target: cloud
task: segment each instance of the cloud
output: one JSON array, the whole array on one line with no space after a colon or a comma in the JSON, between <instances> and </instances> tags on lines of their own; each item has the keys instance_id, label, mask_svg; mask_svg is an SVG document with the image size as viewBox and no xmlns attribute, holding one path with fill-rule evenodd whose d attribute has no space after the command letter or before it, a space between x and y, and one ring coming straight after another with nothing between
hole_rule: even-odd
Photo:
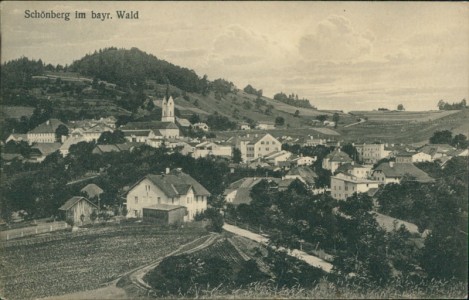
<instances>
[{"instance_id":1,"label":"cloud","mask_svg":"<svg viewBox=\"0 0 469 300\"><path fill-rule=\"evenodd\" d=\"M298 48L300 53L304 59L308 60L331 61L346 61L359 59L372 52L374 36L370 31L362 32L358 32L346 17L333 15L329 17L325 20L319 23L313 32L307 33L301 37Z\"/></svg>"}]
</instances>

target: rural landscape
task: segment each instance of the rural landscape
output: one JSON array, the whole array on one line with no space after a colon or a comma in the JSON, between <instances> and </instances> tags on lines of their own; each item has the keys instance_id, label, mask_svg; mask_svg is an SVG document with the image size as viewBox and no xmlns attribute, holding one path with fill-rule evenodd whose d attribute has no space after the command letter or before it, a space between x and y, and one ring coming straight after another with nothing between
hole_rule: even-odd
<instances>
[{"instance_id":1,"label":"rural landscape","mask_svg":"<svg viewBox=\"0 0 469 300\"><path fill-rule=\"evenodd\" d=\"M466 98L441 98L429 93L420 110L406 108L413 104L396 92L397 101L363 105L352 92L341 110L338 103L324 108L320 96L294 85L295 77L283 74L293 85L274 88L261 86L264 72L243 73L248 82L207 75L138 47L101 46L64 64L47 61L46 54L2 60L0 96L0 299L153 299L157 298L252 299L320 299L467 298L469 155L469 109ZM333 35L331 23L342 29L352 25L337 17L331 17L316 30ZM325 79L318 75L318 85Z\"/></svg>"}]
</instances>

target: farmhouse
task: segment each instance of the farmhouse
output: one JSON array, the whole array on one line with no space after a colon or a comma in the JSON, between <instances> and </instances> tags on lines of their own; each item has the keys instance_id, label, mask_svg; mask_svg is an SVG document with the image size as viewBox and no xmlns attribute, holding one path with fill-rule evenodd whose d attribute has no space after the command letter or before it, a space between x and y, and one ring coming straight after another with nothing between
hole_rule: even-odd
<instances>
[{"instance_id":1,"label":"farmhouse","mask_svg":"<svg viewBox=\"0 0 469 300\"><path fill-rule=\"evenodd\" d=\"M206 123L198 122L200 123L196 123L192 125L194 129L201 130L205 132L209 131L209 127Z\"/></svg>"},{"instance_id":2,"label":"farmhouse","mask_svg":"<svg viewBox=\"0 0 469 300\"><path fill-rule=\"evenodd\" d=\"M434 182L434 179L429 176L428 174L421 170L411 163L401 163L388 162L382 163L376 167L372 174L372 178L378 181L382 184L395 183L399 183L402 178L407 175L414 179L415 181L425 183Z\"/></svg>"},{"instance_id":3,"label":"farmhouse","mask_svg":"<svg viewBox=\"0 0 469 300\"><path fill-rule=\"evenodd\" d=\"M19 142L23 141L27 142L28 141L27 134L23 134L13 133L9 135L5 142L6 143L8 143L10 141Z\"/></svg>"},{"instance_id":4,"label":"farmhouse","mask_svg":"<svg viewBox=\"0 0 469 300\"><path fill-rule=\"evenodd\" d=\"M190 176L179 170L170 171L167 168L166 174L158 175L150 174L141 179L131 187L127 194L126 203L128 213L127 217L143 218L143 208L149 208L163 204L171 206L182 206L186 209L184 221L192 221L195 215L204 211L207 207L207 199L210 194L203 186Z\"/></svg>"},{"instance_id":5,"label":"farmhouse","mask_svg":"<svg viewBox=\"0 0 469 300\"><path fill-rule=\"evenodd\" d=\"M98 197L104 192L100 187L95 184L89 184L80 190L80 192L84 193L90 198Z\"/></svg>"},{"instance_id":6,"label":"farmhouse","mask_svg":"<svg viewBox=\"0 0 469 300\"><path fill-rule=\"evenodd\" d=\"M281 151L276 151L265 156L264 159L270 164L276 166L278 166L280 162L285 162L291 157L292 153L288 151L284 150L279 150Z\"/></svg>"},{"instance_id":7,"label":"farmhouse","mask_svg":"<svg viewBox=\"0 0 469 300\"><path fill-rule=\"evenodd\" d=\"M92 213L98 209L98 207L87 199L83 197L78 196L74 196L65 202L59 209L62 213L65 220L72 220L74 224L80 224L82 225L91 221L90 217Z\"/></svg>"},{"instance_id":8,"label":"farmhouse","mask_svg":"<svg viewBox=\"0 0 469 300\"><path fill-rule=\"evenodd\" d=\"M218 144L213 142L207 141L205 141L194 146L192 156L195 158L206 157L210 155L216 156L220 156L231 157L232 155L232 147L229 145Z\"/></svg>"},{"instance_id":9,"label":"farmhouse","mask_svg":"<svg viewBox=\"0 0 469 300\"><path fill-rule=\"evenodd\" d=\"M399 152L396 156L396 163L405 163L424 162L428 162L432 160L431 155L428 154L423 152Z\"/></svg>"},{"instance_id":10,"label":"farmhouse","mask_svg":"<svg viewBox=\"0 0 469 300\"><path fill-rule=\"evenodd\" d=\"M270 121L259 121L257 125L256 126L257 129L264 130L275 129L275 123Z\"/></svg>"},{"instance_id":11,"label":"farmhouse","mask_svg":"<svg viewBox=\"0 0 469 300\"><path fill-rule=\"evenodd\" d=\"M27 161L32 162L40 162L44 161L47 156L51 154L60 149L61 145L60 143L39 143L31 147L30 159Z\"/></svg>"},{"instance_id":12,"label":"farmhouse","mask_svg":"<svg viewBox=\"0 0 469 300\"><path fill-rule=\"evenodd\" d=\"M249 204L252 200L250 195L252 188L258 184L262 181L265 180L272 185L276 187L280 179L271 177L245 177L230 184L228 188L224 191L223 195L225 196L226 202L234 205L245 204Z\"/></svg>"},{"instance_id":13,"label":"farmhouse","mask_svg":"<svg viewBox=\"0 0 469 300\"><path fill-rule=\"evenodd\" d=\"M310 188L314 188L315 182L315 181L318 177L318 176L310 167L306 166L299 166L292 169L286 174L284 178L287 179L298 179L308 186Z\"/></svg>"}]
</instances>

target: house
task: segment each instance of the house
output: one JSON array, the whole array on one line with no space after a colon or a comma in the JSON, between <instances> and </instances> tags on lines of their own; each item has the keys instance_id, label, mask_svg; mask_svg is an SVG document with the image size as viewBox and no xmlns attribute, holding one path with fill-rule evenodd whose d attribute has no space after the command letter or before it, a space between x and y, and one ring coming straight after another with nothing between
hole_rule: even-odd
<instances>
[{"instance_id":1,"label":"house","mask_svg":"<svg viewBox=\"0 0 469 300\"><path fill-rule=\"evenodd\" d=\"M404 151L406 152L399 152L399 153L395 155L395 159L396 163L407 163L424 162L428 162L432 161L432 157L428 154L423 152L410 152Z\"/></svg>"},{"instance_id":2,"label":"house","mask_svg":"<svg viewBox=\"0 0 469 300\"><path fill-rule=\"evenodd\" d=\"M335 127L336 123L334 121L330 121L327 120L323 121L323 125L329 127Z\"/></svg>"},{"instance_id":3,"label":"house","mask_svg":"<svg viewBox=\"0 0 469 300\"><path fill-rule=\"evenodd\" d=\"M129 122L124 126L120 128L127 140L134 142L140 142L145 143L147 139L159 137L164 138L178 138L180 134L179 127L175 123L171 122L162 122L154 121L152 122Z\"/></svg>"},{"instance_id":4,"label":"house","mask_svg":"<svg viewBox=\"0 0 469 300\"><path fill-rule=\"evenodd\" d=\"M92 154L100 154L113 152L130 151L131 151L136 147L140 145L137 143L123 143L121 144L101 145L96 145L94 149L92 150Z\"/></svg>"},{"instance_id":5,"label":"house","mask_svg":"<svg viewBox=\"0 0 469 300\"><path fill-rule=\"evenodd\" d=\"M335 172L338 167L344 164L348 163L352 163L353 161L346 152L342 152L340 148L338 148L329 154L323 159L322 166L323 169L329 170L333 173Z\"/></svg>"},{"instance_id":6,"label":"house","mask_svg":"<svg viewBox=\"0 0 469 300\"><path fill-rule=\"evenodd\" d=\"M209 127L206 123L198 122L200 123L196 123L192 125L193 128L197 130L201 130L206 132L209 131Z\"/></svg>"},{"instance_id":7,"label":"house","mask_svg":"<svg viewBox=\"0 0 469 300\"><path fill-rule=\"evenodd\" d=\"M58 127L61 125L68 127L63 123L57 119L50 119L45 122L39 125L27 133L27 139L30 144L37 143L55 143L57 139L55 133Z\"/></svg>"},{"instance_id":8,"label":"house","mask_svg":"<svg viewBox=\"0 0 469 300\"><path fill-rule=\"evenodd\" d=\"M61 145L60 143L39 143L37 144L32 146L31 149L30 157L28 161L36 163L36 162L40 162L44 161L47 156L55 152L60 149Z\"/></svg>"},{"instance_id":9,"label":"house","mask_svg":"<svg viewBox=\"0 0 469 300\"><path fill-rule=\"evenodd\" d=\"M218 144L214 142L207 141L194 145L192 155L195 158L206 157L210 155L217 156L224 156L230 158L231 158L232 154L232 149L231 145L222 144Z\"/></svg>"},{"instance_id":10,"label":"house","mask_svg":"<svg viewBox=\"0 0 469 300\"><path fill-rule=\"evenodd\" d=\"M280 180L279 178L267 177L245 177L230 184L223 194L227 203L230 203L237 206L241 204L249 204L252 200L250 195L252 188L258 184L262 181L265 180L274 186L276 186Z\"/></svg>"},{"instance_id":11,"label":"house","mask_svg":"<svg viewBox=\"0 0 469 300\"><path fill-rule=\"evenodd\" d=\"M276 151L264 156L264 159L270 164L278 167L280 162L285 162L291 157L292 153L288 151L284 150L279 150L281 151Z\"/></svg>"},{"instance_id":12,"label":"house","mask_svg":"<svg viewBox=\"0 0 469 300\"><path fill-rule=\"evenodd\" d=\"M415 181L419 182L424 183L434 182L434 179L429 176L428 174L421 170L411 163L404 163L386 162L381 164L375 168L371 175L373 179L378 181L382 184L395 183L399 183L402 178L407 175L413 177Z\"/></svg>"},{"instance_id":13,"label":"house","mask_svg":"<svg viewBox=\"0 0 469 300\"><path fill-rule=\"evenodd\" d=\"M392 151L385 150L385 144L378 143L374 144L369 144L363 143L365 144L358 144L354 145L357 150L359 156L358 159L362 162L366 164L373 164L384 158L389 156L391 152Z\"/></svg>"},{"instance_id":14,"label":"house","mask_svg":"<svg viewBox=\"0 0 469 300\"><path fill-rule=\"evenodd\" d=\"M159 225L165 225L180 224L184 222L184 218L186 215L186 207L181 205L157 204L156 205L145 207L142 210L143 221L148 222L155 223Z\"/></svg>"},{"instance_id":15,"label":"house","mask_svg":"<svg viewBox=\"0 0 469 300\"><path fill-rule=\"evenodd\" d=\"M239 126L240 130L250 130L251 128L249 124L247 123L240 123Z\"/></svg>"},{"instance_id":16,"label":"house","mask_svg":"<svg viewBox=\"0 0 469 300\"><path fill-rule=\"evenodd\" d=\"M275 129L275 123L270 121L259 121L256 126L256 129L265 130Z\"/></svg>"},{"instance_id":17,"label":"house","mask_svg":"<svg viewBox=\"0 0 469 300\"><path fill-rule=\"evenodd\" d=\"M81 136L75 136L77 137L71 136L69 136L60 147L60 152L63 157L67 156L69 154L69 150L71 146L77 144L81 142L86 142L86 141L85 137Z\"/></svg>"},{"instance_id":18,"label":"house","mask_svg":"<svg viewBox=\"0 0 469 300\"><path fill-rule=\"evenodd\" d=\"M336 174L341 173L348 175L350 175L361 179L365 179L370 177L372 172L372 166L370 165L361 165L353 162L351 163L347 163L342 165L338 167L334 173Z\"/></svg>"},{"instance_id":19,"label":"house","mask_svg":"<svg viewBox=\"0 0 469 300\"><path fill-rule=\"evenodd\" d=\"M95 184L89 184L80 190L81 193L85 193L90 199L97 197L98 197L104 192L100 187Z\"/></svg>"},{"instance_id":20,"label":"house","mask_svg":"<svg viewBox=\"0 0 469 300\"><path fill-rule=\"evenodd\" d=\"M294 158L290 158L291 163L294 165L299 166L303 166L312 165L317 159L317 157L303 156L302 155Z\"/></svg>"},{"instance_id":21,"label":"house","mask_svg":"<svg viewBox=\"0 0 469 300\"><path fill-rule=\"evenodd\" d=\"M159 175L149 174L141 179L130 188L126 196L127 218L143 218L143 208L149 208L162 204L176 207L183 206L186 208L184 221L192 221L195 215L204 211L207 207L207 199L210 194L203 186L190 176L179 170L170 171L167 169L165 174Z\"/></svg>"},{"instance_id":22,"label":"house","mask_svg":"<svg viewBox=\"0 0 469 300\"><path fill-rule=\"evenodd\" d=\"M372 189L378 189L380 182L373 180L365 179L356 177L352 175L347 175L343 173L340 173L334 176L331 176L331 195L334 199L341 200L345 200L349 197L356 193L365 193Z\"/></svg>"},{"instance_id":23,"label":"house","mask_svg":"<svg viewBox=\"0 0 469 300\"><path fill-rule=\"evenodd\" d=\"M431 156L431 160L434 161L441 158L446 156L455 150L455 148L447 144L429 144L431 145L426 145L418 149L418 151L422 152Z\"/></svg>"},{"instance_id":24,"label":"house","mask_svg":"<svg viewBox=\"0 0 469 300\"><path fill-rule=\"evenodd\" d=\"M234 141L234 146L240 150L243 161L245 162L257 159L258 158L263 157L274 152L281 150L281 143L275 138L271 134L257 135L248 135L244 137L237 137Z\"/></svg>"},{"instance_id":25,"label":"house","mask_svg":"<svg viewBox=\"0 0 469 300\"><path fill-rule=\"evenodd\" d=\"M65 202L59 209L62 213L63 218L66 220L71 220L75 224L80 224L82 225L91 222L91 218L90 217L92 213L98 209L98 207L86 198L78 196L74 196Z\"/></svg>"},{"instance_id":26,"label":"house","mask_svg":"<svg viewBox=\"0 0 469 300\"><path fill-rule=\"evenodd\" d=\"M284 179L298 179L311 188L314 188L315 182L315 181L318 177L318 176L310 167L306 166L299 166L290 170L284 177Z\"/></svg>"}]
</instances>

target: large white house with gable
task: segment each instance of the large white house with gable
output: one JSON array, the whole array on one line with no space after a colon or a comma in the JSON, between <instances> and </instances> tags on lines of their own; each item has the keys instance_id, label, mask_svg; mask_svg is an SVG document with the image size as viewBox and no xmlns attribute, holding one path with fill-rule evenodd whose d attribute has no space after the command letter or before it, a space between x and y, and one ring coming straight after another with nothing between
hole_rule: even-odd
<instances>
[{"instance_id":1,"label":"large white house with gable","mask_svg":"<svg viewBox=\"0 0 469 300\"><path fill-rule=\"evenodd\" d=\"M143 218L143 208L151 208L158 205L163 205L167 208L172 206L176 209L182 206L186 208L186 212L184 217L184 221L192 221L197 213L201 213L207 209L207 200L210 194L203 186L190 176L179 170L175 170L171 171L167 170L166 174L158 175L149 174L144 177L134 184L128 192L126 198L127 218Z\"/></svg>"}]
</instances>

